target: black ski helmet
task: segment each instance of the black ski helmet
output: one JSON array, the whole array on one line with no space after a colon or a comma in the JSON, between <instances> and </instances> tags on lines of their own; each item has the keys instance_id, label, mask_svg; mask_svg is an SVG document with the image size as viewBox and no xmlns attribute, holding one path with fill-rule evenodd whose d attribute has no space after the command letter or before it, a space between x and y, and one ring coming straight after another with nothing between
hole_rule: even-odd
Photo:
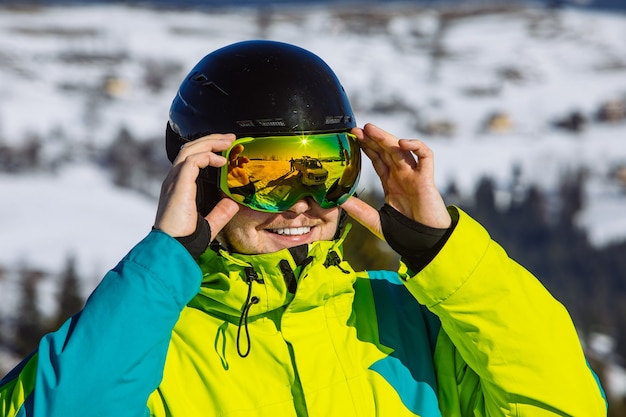
<instances>
[{"instance_id":1,"label":"black ski helmet","mask_svg":"<svg viewBox=\"0 0 626 417\"><path fill-rule=\"evenodd\" d=\"M168 158L173 162L183 144L212 133L233 133L240 137L252 137L337 132L348 131L357 125L345 91L333 71L320 57L302 48L282 42L262 40L253 40L231 44L206 55L190 72L183 81L171 106L166 131L166 146ZM210 168L202 171L198 181L198 209L205 216L219 200L216 184L216 170Z\"/></svg>"}]
</instances>

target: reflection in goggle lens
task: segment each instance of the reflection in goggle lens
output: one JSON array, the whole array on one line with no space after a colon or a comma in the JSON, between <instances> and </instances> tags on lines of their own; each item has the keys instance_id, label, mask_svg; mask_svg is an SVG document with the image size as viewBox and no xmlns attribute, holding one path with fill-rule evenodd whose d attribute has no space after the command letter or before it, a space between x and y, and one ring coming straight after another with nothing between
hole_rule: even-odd
<instances>
[{"instance_id":1,"label":"reflection in goggle lens","mask_svg":"<svg viewBox=\"0 0 626 417\"><path fill-rule=\"evenodd\" d=\"M256 210L268 212L281 212L288 209L299 200L310 195L324 208L336 207L354 193L360 174L360 151L356 137L351 134L344 132L298 136L283 136L237 139L225 154L228 162L220 171L220 188L228 196L239 203Z\"/></svg>"}]
</instances>

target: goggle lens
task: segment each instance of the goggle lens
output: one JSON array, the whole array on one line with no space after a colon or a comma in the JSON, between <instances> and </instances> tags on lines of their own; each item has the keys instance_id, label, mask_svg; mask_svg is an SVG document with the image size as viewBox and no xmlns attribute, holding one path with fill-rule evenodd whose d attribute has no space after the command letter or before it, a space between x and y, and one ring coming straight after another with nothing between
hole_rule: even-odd
<instances>
[{"instance_id":1,"label":"goggle lens","mask_svg":"<svg viewBox=\"0 0 626 417\"><path fill-rule=\"evenodd\" d=\"M323 208L332 208L342 203L354 193L359 179L361 162L360 149L356 137L349 132L295 136L253 137L238 138L224 154L228 162L220 170L219 187L227 196L241 204L258 211L271 212L282 212L290 208L300 199L310 196Z\"/></svg>"}]
</instances>

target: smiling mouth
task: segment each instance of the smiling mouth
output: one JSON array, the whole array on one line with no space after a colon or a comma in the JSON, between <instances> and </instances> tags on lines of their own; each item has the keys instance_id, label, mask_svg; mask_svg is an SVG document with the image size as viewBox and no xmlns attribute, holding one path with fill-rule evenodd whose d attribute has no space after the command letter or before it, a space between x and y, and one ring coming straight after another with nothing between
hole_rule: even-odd
<instances>
[{"instance_id":1,"label":"smiling mouth","mask_svg":"<svg viewBox=\"0 0 626 417\"><path fill-rule=\"evenodd\" d=\"M291 228L285 228L269 229L270 232L281 235L295 236L299 235L303 235L308 233L311 231L311 227L293 227Z\"/></svg>"}]
</instances>

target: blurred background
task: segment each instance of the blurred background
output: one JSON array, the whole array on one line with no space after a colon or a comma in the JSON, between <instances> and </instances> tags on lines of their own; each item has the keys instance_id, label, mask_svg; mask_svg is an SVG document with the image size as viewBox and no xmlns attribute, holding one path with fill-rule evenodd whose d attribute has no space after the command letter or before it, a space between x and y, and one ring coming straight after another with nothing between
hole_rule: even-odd
<instances>
[{"instance_id":1,"label":"blurred background","mask_svg":"<svg viewBox=\"0 0 626 417\"><path fill-rule=\"evenodd\" d=\"M359 125L373 122L400 137L423 139L435 151L437 183L448 203L458 205L482 222L513 258L531 270L570 311L590 362L600 377L610 399L610 416L625 416L626 378L623 361L626 354L626 5L623 0L519 2L501 1L191 1L0 1L0 371L3 375L36 346L38 339L78 310L101 278L152 226L160 184L169 169L164 146L164 132L171 100L184 76L204 55L226 44L246 39L271 39L293 43L317 53L336 71L352 102ZM347 253L363 268L396 268L398 258L356 225L347 240ZM377 207L382 204L381 191L367 160L358 193Z\"/></svg>"}]
</instances>

